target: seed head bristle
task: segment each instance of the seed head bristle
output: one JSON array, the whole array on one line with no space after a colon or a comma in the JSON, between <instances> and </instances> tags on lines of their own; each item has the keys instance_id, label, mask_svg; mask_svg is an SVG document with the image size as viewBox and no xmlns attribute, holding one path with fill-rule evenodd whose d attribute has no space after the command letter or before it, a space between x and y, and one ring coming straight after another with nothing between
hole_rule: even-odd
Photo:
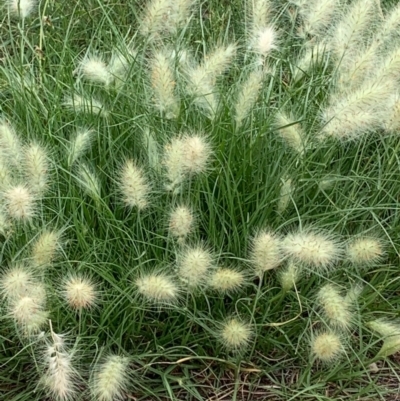
<instances>
[{"instance_id":1,"label":"seed head bristle","mask_svg":"<svg viewBox=\"0 0 400 401\"><path fill-rule=\"evenodd\" d=\"M178 276L190 287L194 288L207 283L208 276L213 263L213 259L212 254L204 247L200 245L194 247L185 249L178 260Z\"/></svg>"},{"instance_id":2,"label":"seed head bristle","mask_svg":"<svg viewBox=\"0 0 400 401\"><path fill-rule=\"evenodd\" d=\"M193 228L194 222L194 217L192 211L187 207L181 204L172 210L169 216L168 228L171 235L181 240L185 238L189 235Z\"/></svg>"},{"instance_id":3,"label":"seed head bristle","mask_svg":"<svg viewBox=\"0 0 400 401\"><path fill-rule=\"evenodd\" d=\"M312 340L311 345L311 351L314 356L323 362L330 363L336 360L344 351L344 349L341 338L336 333L332 332L321 332L315 336Z\"/></svg>"},{"instance_id":4,"label":"seed head bristle","mask_svg":"<svg viewBox=\"0 0 400 401\"><path fill-rule=\"evenodd\" d=\"M353 321L352 304L351 299L341 295L339 290L333 284L326 284L318 290L317 301L322 310L324 317L330 325L339 329L345 329L349 328Z\"/></svg>"},{"instance_id":5,"label":"seed head bristle","mask_svg":"<svg viewBox=\"0 0 400 401\"><path fill-rule=\"evenodd\" d=\"M253 336L253 330L251 326L247 323L245 323L236 318L230 318L222 324L219 335L220 339L228 350L237 351L242 350L248 345L250 341Z\"/></svg>"},{"instance_id":6,"label":"seed head bristle","mask_svg":"<svg viewBox=\"0 0 400 401\"><path fill-rule=\"evenodd\" d=\"M127 388L129 383L128 364L128 359L117 355L109 355L102 363L97 366L92 377L91 392L94 398L99 401L112 401L121 399Z\"/></svg>"},{"instance_id":7,"label":"seed head bristle","mask_svg":"<svg viewBox=\"0 0 400 401\"><path fill-rule=\"evenodd\" d=\"M113 78L110 73L107 65L99 55L92 54L88 54L80 61L76 71L78 73L87 80L92 82L101 84L107 86L112 82Z\"/></svg>"},{"instance_id":8,"label":"seed head bristle","mask_svg":"<svg viewBox=\"0 0 400 401\"><path fill-rule=\"evenodd\" d=\"M68 352L65 346L64 336L54 333L50 324L51 337L52 341L48 343L45 350L44 359L46 366L46 372L42 381L49 395L60 401L67 401L73 399L76 394L77 388L77 374L72 364L72 354Z\"/></svg>"},{"instance_id":9,"label":"seed head bristle","mask_svg":"<svg viewBox=\"0 0 400 401\"><path fill-rule=\"evenodd\" d=\"M136 280L135 284L140 295L150 302L157 304L169 303L173 303L177 301L179 294L179 288L172 276L160 273L152 273L148 274L144 274Z\"/></svg>"},{"instance_id":10,"label":"seed head bristle","mask_svg":"<svg viewBox=\"0 0 400 401\"><path fill-rule=\"evenodd\" d=\"M348 245L346 252L347 259L353 264L359 266L370 266L377 263L381 261L385 254L384 247L382 241L377 238L371 237L361 237L353 239Z\"/></svg>"},{"instance_id":11,"label":"seed head bristle","mask_svg":"<svg viewBox=\"0 0 400 401\"><path fill-rule=\"evenodd\" d=\"M46 190L48 186L49 160L48 156L44 148L40 145L36 143L32 143L24 148L24 165L27 182L29 182L29 186L33 192L39 196L42 196Z\"/></svg>"},{"instance_id":12,"label":"seed head bristle","mask_svg":"<svg viewBox=\"0 0 400 401\"><path fill-rule=\"evenodd\" d=\"M35 202L36 200L31 190L25 185L14 185L16 186L11 186L3 192L3 197L5 205L5 209L8 214L11 218L21 222L28 222L35 216L36 212L36 206Z\"/></svg>"},{"instance_id":13,"label":"seed head bristle","mask_svg":"<svg viewBox=\"0 0 400 401\"><path fill-rule=\"evenodd\" d=\"M243 273L237 270L228 268L219 268L211 274L208 285L212 289L222 293L228 293L238 291L242 287L245 282L245 277Z\"/></svg>"},{"instance_id":14,"label":"seed head bristle","mask_svg":"<svg viewBox=\"0 0 400 401\"><path fill-rule=\"evenodd\" d=\"M87 277L79 275L73 275L66 278L63 284L62 293L70 308L77 310L87 309L91 309L96 305L98 298L98 293L95 285L91 279Z\"/></svg>"},{"instance_id":15,"label":"seed head bristle","mask_svg":"<svg viewBox=\"0 0 400 401\"><path fill-rule=\"evenodd\" d=\"M258 276L262 276L264 272L276 268L282 262L281 239L271 231L265 230L258 232L252 240L250 258L256 273Z\"/></svg>"},{"instance_id":16,"label":"seed head bristle","mask_svg":"<svg viewBox=\"0 0 400 401\"><path fill-rule=\"evenodd\" d=\"M149 196L151 188L149 183L144 174L143 170L132 160L126 160L119 175L119 187L120 191L123 196L123 200L126 206L133 208L135 207L139 210L145 209L148 204Z\"/></svg>"},{"instance_id":17,"label":"seed head bristle","mask_svg":"<svg viewBox=\"0 0 400 401\"><path fill-rule=\"evenodd\" d=\"M31 255L32 262L34 267L40 269L44 269L48 267L53 262L61 248L60 238L61 236L59 232L52 230L44 230L38 237L34 243L32 248Z\"/></svg>"},{"instance_id":18,"label":"seed head bristle","mask_svg":"<svg viewBox=\"0 0 400 401\"><path fill-rule=\"evenodd\" d=\"M317 270L325 270L335 265L335 263L341 259L343 251L343 246L336 238L336 237L328 233L320 232L309 230L302 230L287 235L282 242L282 251L295 262Z\"/></svg>"}]
</instances>

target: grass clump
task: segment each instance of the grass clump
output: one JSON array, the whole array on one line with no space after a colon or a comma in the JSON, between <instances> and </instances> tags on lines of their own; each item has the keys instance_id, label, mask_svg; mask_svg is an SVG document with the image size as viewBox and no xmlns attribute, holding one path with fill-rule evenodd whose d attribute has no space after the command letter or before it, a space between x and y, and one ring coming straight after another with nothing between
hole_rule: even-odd
<instances>
[{"instance_id":1,"label":"grass clump","mask_svg":"<svg viewBox=\"0 0 400 401\"><path fill-rule=\"evenodd\" d=\"M148 400L259 399L390 399L398 389L396 366L399 349L398 297L399 179L399 107L400 7L376 1L300 1L258 0L202 3L190 0L106 1L41 2L3 1L0 28L0 309L3 313L0 328L0 398L9 401L55 399L88 401L126 399Z\"/></svg>"}]
</instances>

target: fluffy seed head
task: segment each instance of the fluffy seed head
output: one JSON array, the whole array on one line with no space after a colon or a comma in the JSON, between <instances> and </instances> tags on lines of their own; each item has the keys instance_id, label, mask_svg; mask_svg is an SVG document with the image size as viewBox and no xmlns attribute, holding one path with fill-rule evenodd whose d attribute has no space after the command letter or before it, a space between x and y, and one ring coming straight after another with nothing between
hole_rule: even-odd
<instances>
[{"instance_id":1,"label":"fluffy seed head","mask_svg":"<svg viewBox=\"0 0 400 401\"><path fill-rule=\"evenodd\" d=\"M175 34L178 29L185 25L190 17L192 7L197 0L176 0L171 2L170 0L150 0L146 5L141 20L140 32L148 40L159 40L168 35Z\"/></svg>"},{"instance_id":2,"label":"fluffy seed head","mask_svg":"<svg viewBox=\"0 0 400 401\"><path fill-rule=\"evenodd\" d=\"M167 184L167 189L173 190L183 182L186 176L193 175L205 172L211 155L212 153L210 144L207 141L203 136L194 134L195 135L186 135L182 137L173 138L164 148L163 163L166 170L166 175L171 184Z\"/></svg>"},{"instance_id":3,"label":"fluffy seed head","mask_svg":"<svg viewBox=\"0 0 400 401\"><path fill-rule=\"evenodd\" d=\"M112 79L107 66L100 56L88 54L80 62L76 71L80 73L84 78L90 81L101 84L106 85L106 86L111 83Z\"/></svg>"},{"instance_id":4,"label":"fluffy seed head","mask_svg":"<svg viewBox=\"0 0 400 401\"><path fill-rule=\"evenodd\" d=\"M251 72L240 88L235 106L235 120L238 128L240 127L243 121L247 118L256 102L263 84L263 80L265 76L265 72L260 69Z\"/></svg>"},{"instance_id":5,"label":"fluffy seed head","mask_svg":"<svg viewBox=\"0 0 400 401\"><path fill-rule=\"evenodd\" d=\"M0 235L7 237L9 233L9 230L11 226L10 222L7 216L4 212L2 208L0 206Z\"/></svg>"},{"instance_id":6,"label":"fluffy seed head","mask_svg":"<svg viewBox=\"0 0 400 401\"><path fill-rule=\"evenodd\" d=\"M37 143L33 143L25 148L24 153L24 161L25 173L31 189L35 194L42 195L46 191L48 184L48 174L49 166L48 157L44 148Z\"/></svg>"},{"instance_id":7,"label":"fluffy seed head","mask_svg":"<svg viewBox=\"0 0 400 401\"><path fill-rule=\"evenodd\" d=\"M342 245L333 236L320 232L314 232L310 230L287 234L282 243L282 249L285 254L296 262L315 269L324 270L334 265L342 256Z\"/></svg>"},{"instance_id":8,"label":"fluffy seed head","mask_svg":"<svg viewBox=\"0 0 400 401\"><path fill-rule=\"evenodd\" d=\"M193 8L197 1L198 0L175 0L172 4L172 11L169 17L169 23L174 31L180 28L185 26L188 22L190 18Z\"/></svg>"},{"instance_id":9,"label":"fluffy seed head","mask_svg":"<svg viewBox=\"0 0 400 401\"><path fill-rule=\"evenodd\" d=\"M351 309L351 304L350 299L342 296L337 288L331 284L327 284L322 287L318 292L317 297L317 301L321 308L324 316L331 325L338 328L345 329L349 327L352 323L353 315Z\"/></svg>"},{"instance_id":10,"label":"fluffy seed head","mask_svg":"<svg viewBox=\"0 0 400 401\"><path fill-rule=\"evenodd\" d=\"M192 211L188 207L181 205L172 210L169 217L169 231L171 235L178 238L178 239L182 239L186 237L192 231L194 223L194 217Z\"/></svg>"},{"instance_id":11,"label":"fluffy seed head","mask_svg":"<svg viewBox=\"0 0 400 401\"><path fill-rule=\"evenodd\" d=\"M398 82L400 75L399 68L400 70L400 48L397 47L390 52L377 66L377 68L373 71L373 75L372 79L379 84L383 81Z\"/></svg>"},{"instance_id":12,"label":"fluffy seed head","mask_svg":"<svg viewBox=\"0 0 400 401\"><path fill-rule=\"evenodd\" d=\"M193 67L189 66L186 71L188 83L186 90L189 95L193 97L194 104L208 116L211 120L215 117L218 106L218 98L215 86L215 77L209 77L206 70L201 66Z\"/></svg>"},{"instance_id":13,"label":"fluffy seed head","mask_svg":"<svg viewBox=\"0 0 400 401\"><path fill-rule=\"evenodd\" d=\"M92 377L91 392L94 398L99 401L112 401L122 399L124 393L127 389L129 379L128 372L128 359L117 355L110 355L97 367Z\"/></svg>"},{"instance_id":14,"label":"fluffy seed head","mask_svg":"<svg viewBox=\"0 0 400 401\"><path fill-rule=\"evenodd\" d=\"M358 139L361 135L365 135L377 128L382 126L382 121L386 121L390 109L391 97L396 83L390 79L386 79L380 82L373 80L366 80L362 85L347 93L342 92L336 95L332 95L330 103L322 113L322 120L324 125L319 138L331 137L343 140L354 139Z\"/></svg>"},{"instance_id":15,"label":"fluffy seed head","mask_svg":"<svg viewBox=\"0 0 400 401\"><path fill-rule=\"evenodd\" d=\"M32 272L22 266L18 265L6 270L3 274L0 279L0 290L2 295L6 298L10 300L17 299L22 297L26 294L33 284L34 280Z\"/></svg>"},{"instance_id":16,"label":"fluffy seed head","mask_svg":"<svg viewBox=\"0 0 400 401\"><path fill-rule=\"evenodd\" d=\"M322 177L318 184L320 190L325 191L331 190L336 184L338 182L338 178L333 175L329 175L329 174Z\"/></svg>"},{"instance_id":17,"label":"fluffy seed head","mask_svg":"<svg viewBox=\"0 0 400 401\"><path fill-rule=\"evenodd\" d=\"M379 55L380 43L374 42L367 48L360 48L345 65L340 65L338 69L337 91L340 92L348 93L361 85L368 75L370 80L372 73L377 70L380 59Z\"/></svg>"},{"instance_id":18,"label":"fluffy seed head","mask_svg":"<svg viewBox=\"0 0 400 401\"><path fill-rule=\"evenodd\" d=\"M71 361L71 354L65 349L63 336L55 333L51 330L52 342L47 345L45 352L45 361L47 369L45 376L43 378L43 383L49 394L57 400L70 400L74 395L76 391L76 385L77 375L73 368Z\"/></svg>"},{"instance_id":19,"label":"fluffy seed head","mask_svg":"<svg viewBox=\"0 0 400 401\"><path fill-rule=\"evenodd\" d=\"M35 9L36 7L37 2L34 0L8 0L8 6L10 13L11 13L18 16L23 19L29 17Z\"/></svg>"},{"instance_id":20,"label":"fluffy seed head","mask_svg":"<svg viewBox=\"0 0 400 401\"><path fill-rule=\"evenodd\" d=\"M101 199L101 187L100 182L96 173L85 163L82 163L78 166L76 178L78 183L87 194L95 200L97 201Z\"/></svg>"},{"instance_id":21,"label":"fluffy seed head","mask_svg":"<svg viewBox=\"0 0 400 401\"><path fill-rule=\"evenodd\" d=\"M19 139L17 134L14 129L8 122L4 120L0 120L0 143L2 155L7 161L18 169L21 168L19 164L22 158L22 147Z\"/></svg>"},{"instance_id":22,"label":"fluffy seed head","mask_svg":"<svg viewBox=\"0 0 400 401\"><path fill-rule=\"evenodd\" d=\"M69 306L73 309L79 310L84 309L90 309L95 306L97 299L97 291L95 286L89 278L81 276L73 276L66 279L64 283L62 292Z\"/></svg>"},{"instance_id":23,"label":"fluffy seed head","mask_svg":"<svg viewBox=\"0 0 400 401\"><path fill-rule=\"evenodd\" d=\"M3 190L10 186L11 182L11 175L10 170L8 166L7 158L5 157L0 153L0 190Z\"/></svg>"},{"instance_id":24,"label":"fluffy seed head","mask_svg":"<svg viewBox=\"0 0 400 401\"><path fill-rule=\"evenodd\" d=\"M205 172L208 163L212 152L210 145L204 137L200 135L187 135L183 137L183 164L185 171L189 174L197 174Z\"/></svg>"},{"instance_id":25,"label":"fluffy seed head","mask_svg":"<svg viewBox=\"0 0 400 401\"><path fill-rule=\"evenodd\" d=\"M38 268L43 269L49 266L55 258L58 252L61 248L60 239L60 232L50 230L46 230L42 232L35 242L32 249L31 253L31 257L34 267Z\"/></svg>"},{"instance_id":26,"label":"fluffy seed head","mask_svg":"<svg viewBox=\"0 0 400 401\"><path fill-rule=\"evenodd\" d=\"M281 241L279 237L270 231L264 231L258 232L252 240L251 248L250 259L254 267L255 271L258 276L262 276L264 272L275 268L281 263L282 259L281 245Z\"/></svg>"},{"instance_id":27,"label":"fluffy seed head","mask_svg":"<svg viewBox=\"0 0 400 401\"><path fill-rule=\"evenodd\" d=\"M205 77L214 85L215 81L223 72L227 70L233 59L236 54L237 46L233 44L228 44L230 45L217 47L214 51L206 55L200 67L204 72Z\"/></svg>"},{"instance_id":28,"label":"fluffy seed head","mask_svg":"<svg viewBox=\"0 0 400 401\"><path fill-rule=\"evenodd\" d=\"M367 326L382 336L384 341L382 346L380 350L377 355L377 357L387 357L396 353L400 351L400 325L394 322L390 322L384 319L376 319L378 320L371 321L367 323Z\"/></svg>"},{"instance_id":29,"label":"fluffy seed head","mask_svg":"<svg viewBox=\"0 0 400 401\"><path fill-rule=\"evenodd\" d=\"M291 261L289 261L289 262L285 268L279 271L278 276L283 291L286 292L290 290L297 284L300 279L302 275L302 270L295 264Z\"/></svg>"},{"instance_id":30,"label":"fluffy seed head","mask_svg":"<svg viewBox=\"0 0 400 401\"><path fill-rule=\"evenodd\" d=\"M376 21L377 14L376 9L377 4L376 0L358 0L351 3L347 8L331 33L330 46L337 60L338 64L346 64L348 59L350 59L359 46L365 41L365 34L367 29L370 29L372 21Z\"/></svg>"},{"instance_id":31,"label":"fluffy seed head","mask_svg":"<svg viewBox=\"0 0 400 401\"><path fill-rule=\"evenodd\" d=\"M209 285L212 289L223 293L230 292L234 292L240 289L243 285L245 281L244 274L236 270L227 268L220 268L211 274L209 281Z\"/></svg>"},{"instance_id":32,"label":"fluffy seed head","mask_svg":"<svg viewBox=\"0 0 400 401\"><path fill-rule=\"evenodd\" d=\"M179 110L179 103L175 91L175 79L170 60L164 52L160 51L154 53L150 65L150 72L151 84L153 92L153 100L156 108L168 118L171 119L177 117Z\"/></svg>"},{"instance_id":33,"label":"fluffy seed head","mask_svg":"<svg viewBox=\"0 0 400 401\"><path fill-rule=\"evenodd\" d=\"M367 326L375 331L384 337L388 337L400 334L400 326L397 324L393 322L388 321L384 319L376 319L378 320L371 321L367 323Z\"/></svg>"},{"instance_id":34,"label":"fluffy seed head","mask_svg":"<svg viewBox=\"0 0 400 401\"><path fill-rule=\"evenodd\" d=\"M296 122L297 119L292 117L288 115L283 112L279 112L275 117L275 124L279 135L288 146L293 150L301 155L305 152L305 135L302 128L300 124Z\"/></svg>"},{"instance_id":35,"label":"fluffy seed head","mask_svg":"<svg viewBox=\"0 0 400 401\"><path fill-rule=\"evenodd\" d=\"M198 107L204 111L207 116L211 119L215 117L218 106L218 98L215 86L218 78L230 65L236 53L236 45L231 44L227 46L219 46L212 52L206 55L201 64L195 66L191 65L186 68L186 73L188 84L186 89L189 94L194 97L194 102Z\"/></svg>"},{"instance_id":36,"label":"fluffy seed head","mask_svg":"<svg viewBox=\"0 0 400 401\"><path fill-rule=\"evenodd\" d=\"M301 31L301 35L305 37L308 35L315 36L320 35L329 26L337 8L339 1L337 0L320 0L316 1L307 2L304 7L300 7L300 13L302 17L303 21L303 26Z\"/></svg>"},{"instance_id":37,"label":"fluffy seed head","mask_svg":"<svg viewBox=\"0 0 400 401\"><path fill-rule=\"evenodd\" d=\"M180 185L183 181L185 177L185 171L183 159L184 145L182 138L174 138L164 147L163 158L163 164L165 168L166 172L166 176L170 184L167 185L167 189L172 190L176 187Z\"/></svg>"},{"instance_id":38,"label":"fluffy seed head","mask_svg":"<svg viewBox=\"0 0 400 401\"><path fill-rule=\"evenodd\" d=\"M171 276L159 273L153 273L144 275L137 279L135 283L138 290L139 294L149 301L155 303L171 303L176 301L179 295L179 288Z\"/></svg>"},{"instance_id":39,"label":"fluffy seed head","mask_svg":"<svg viewBox=\"0 0 400 401\"><path fill-rule=\"evenodd\" d=\"M10 305L10 314L15 321L19 328L27 335L38 332L47 322L48 313L43 310L43 305L46 299L40 299L37 297L28 296L24 296L14 300Z\"/></svg>"},{"instance_id":40,"label":"fluffy seed head","mask_svg":"<svg viewBox=\"0 0 400 401\"><path fill-rule=\"evenodd\" d=\"M271 0L248 0L246 6L248 13L248 25L250 28L250 32L255 32L264 27L267 26L269 18L272 8Z\"/></svg>"},{"instance_id":41,"label":"fluffy seed head","mask_svg":"<svg viewBox=\"0 0 400 401\"><path fill-rule=\"evenodd\" d=\"M376 39L378 42L386 44L392 37L398 35L398 29L400 25L400 4L398 4L390 10L385 16L384 20L379 27L378 31L376 34Z\"/></svg>"},{"instance_id":42,"label":"fluffy seed head","mask_svg":"<svg viewBox=\"0 0 400 401\"><path fill-rule=\"evenodd\" d=\"M206 282L210 268L212 267L213 258L210 252L201 246L197 246L193 248L187 248L180 257L178 261L178 273L181 279L187 283L189 287L196 287Z\"/></svg>"},{"instance_id":43,"label":"fluffy seed head","mask_svg":"<svg viewBox=\"0 0 400 401\"><path fill-rule=\"evenodd\" d=\"M132 160L127 160L123 166L120 173L119 182L120 190L123 195L124 204L131 208L135 207L142 211L148 204L148 196L150 192L150 186L141 168L136 165Z\"/></svg>"},{"instance_id":44,"label":"fluffy seed head","mask_svg":"<svg viewBox=\"0 0 400 401\"><path fill-rule=\"evenodd\" d=\"M311 350L313 355L320 360L327 363L331 362L337 359L344 350L341 340L339 336L333 332L322 332L314 337L311 343Z\"/></svg>"},{"instance_id":45,"label":"fluffy seed head","mask_svg":"<svg viewBox=\"0 0 400 401\"><path fill-rule=\"evenodd\" d=\"M35 213L35 199L32 193L26 186L22 185L17 185L7 189L3 194L6 210L11 218L20 221L29 221L34 217Z\"/></svg>"},{"instance_id":46,"label":"fluffy seed head","mask_svg":"<svg viewBox=\"0 0 400 401\"><path fill-rule=\"evenodd\" d=\"M253 331L250 325L239 320L235 318L231 318L223 323L219 334L221 340L226 348L233 351L237 351L246 347L251 339L253 335Z\"/></svg>"},{"instance_id":47,"label":"fluffy seed head","mask_svg":"<svg viewBox=\"0 0 400 401\"><path fill-rule=\"evenodd\" d=\"M34 301L38 308L42 308L45 306L47 295L45 285L41 282L36 280L32 271L22 265L15 265L15 266L8 268L3 274L0 279L0 294L6 299L11 310L16 306L17 302L23 298L28 298Z\"/></svg>"},{"instance_id":48,"label":"fluffy seed head","mask_svg":"<svg viewBox=\"0 0 400 401\"><path fill-rule=\"evenodd\" d=\"M153 40L160 39L165 36L171 33L175 29L169 25L169 16L172 12L172 2L169 0L150 0L146 5L143 13L141 18L140 33L148 40Z\"/></svg>"},{"instance_id":49,"label":"fluffy seed head","mask_svg":"<svg viewBox=\"0 0 400 401\"><path fill-rule=\"evenodd\" d=\"M364 265L369 266L374 264L379 263L385 254L385 252L382 241L376 238L370 237L365 237L361 238L357 238L350 242L347 248L347 258L352 264L357 265Z\"/></svg>"},{"instance_id":50,"label":"fluffy seed head","mask_svg":"<svg viewBox=\"0 0 400 401\"><path fill-rule=\"evenodd\" d=\"M252 47L255 52L265 57L268 53L277 48L276 44L277 36L276 32L273 27L269 26L271 27L266 27L262 28L255 32L254 36L252 40Z\"/></svg>"},{"instance_id":51,"label":"fluffy seed head","mask_svg":"<svg viewBox=\"0 0 400 401\"><path fill-rule=\"evenodd\" d=\"M69 145L68 156L68 166L71 167L84 153L86 151L90 148L94 133L92 130L84 129L78 129L74 136L71 140Z\"/></svg>"}]
</instances>

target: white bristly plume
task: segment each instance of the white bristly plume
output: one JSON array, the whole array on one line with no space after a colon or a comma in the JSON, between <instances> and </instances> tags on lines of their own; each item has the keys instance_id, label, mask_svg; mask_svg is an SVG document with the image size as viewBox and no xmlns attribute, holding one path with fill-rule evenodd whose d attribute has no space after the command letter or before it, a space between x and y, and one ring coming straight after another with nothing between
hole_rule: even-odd
<instances>
[{"instance_id":1,"label":"white bristly plume","mask_svg":"<svg viewBox=\"0 0 400 401\"><path fill-rule=\"evenodd\" d=\"M288 146L300 155L300 156L304 154L306 146L306 141L305 134L300 123L298 119L285 113L284 111L279 111L275 117L275 124L277 131L279 135Z\"/></svg>"},{"instance_id":2,"label":"white bristly plume","mask_svg":"<svg viewBox=\"0 0 400 401\"><path fill-rule=\"evenodd\" d=\"M376 0L356 0L349 5L343 12L341 17L336 25L330 34L329 47L332 51L335 57L336 63L339 65L347 65L348 61L354 57L354 53L365 43L372 26L377 22L377 13Z\"/></svg>"},{"instance_id":3,"label":"white bristly plume","mask_svg":"<svg viewBox=\"0 0 400 401\"><path fill-rule=\"evenodd\" d=\"M36 143L32 143L25 147L24 152L24 157L23 161L25 173L29 186L34 193L38 196L42 196L45 192L48 187L48 183L49 161L48 156L46 151L43 147Z\"/></svg>"},{"instance_id":4,"label":"white bristly plume","mask_svg":"<svg viewBox=\"0 0 400 401\"><path fill-rule=\"evenodd\" d=\"M95 401L113 401L122 399L129 383L128 365L129 361L127 358L116 355L109 355L103 362L96 366L92 377L90 389Z\"/></svg>"},{"instance_id":5,"label":"white bristly plume","mask_svg":"<svg viewBox=\"0 0 400 401\"><path fill-rule=\"evenodd\" d=\"M320 138L333 137L343 140L352 139L357 139L360 135L364 135L381 126L382 122L387 118L390 110L390 101L393 89L396 85L394 81L387 80L380 83L372 82L367 82L357 89L347 94L339 94L332 97L329 106L322 112L322 119L324 124Z\"/></svg>"},{"instance_id":6,"label":"white bristly plume","mask_svg":"<svg viewBox=\"0 0 400 401\"><path fill-rule=\"evenodd\" d=\"M43 378L43 384L48 392L54 399L67 401L72 399L76 393L77 389L77 375L71 363L71 354L67 350L64 343L64 336L53 332L51 327L51 342L47 345L44 356L44 360L47 368L46 372Z\"/></svg>"},{"instance_id":7,"label":"white bristly plume","mask_svg":"<svg viewBox=\"0 0 400 401\"><path fill-rule=\"evenodd\" d=\"M399 31L400 25L400 3L399 3L388 12L385 16L384 20L378 28L375 39L380 43L386 46L391 38L398 38Z\"/></svg>"},{"instance_id":8,"label":"white bristly plume","mask_svg":"<svg viewBox=\"0 0 400 401\"><path fill-rule=\"evenodd\" d=\"M235 107L235 120L238 128L241 126L243 121L250 115L252 109L257 101L263 82L265 75L264 70L258 69L249 73L247 78L242 84L239 90Z\"/></svg>"},{"instance_id":9,"label":"white bristly plume","mask_svg":"<svg viewBox=\"0 0 400 401\"><path fill-rule=\"evenodd\" d=\"M171 119L177 117L179 110L179 102L175 90L175 79L169 56L168 58L164 51L156 51L153 55L150 64L150 76L153 95L153 101L156 108L167 118Z\"/></svg>"},{"instance_id":10,"label":"white bristly plume","mask_svg":"<svg viewBox=\"0 0 400 401\"><path fill-rule=\"evenodd\" d=\"M7 162L11 164L15 169L20 169L20 166L23 154L22 147L20 140L14 128L7 121L0 119L0 142L1 154Z\"/></svg>"},{"instance_id":11,"label":"white bristly plume","mask_svg":"<svg viewBox=\"0 0 400 401\"><path fill-rule=\"evenodd\" d=\"M37 1L35 0L8 0L7 3L10 13L20 17L20 18L24 19L30 16L35 9L37 5Z\"/></svg>"},{"instance_id":12,"label":"white bristly plume","mask_svg":"<svg viewBox=\"0 0 400 401\"><path fill-rule=\"evenodd\" d=\"M94 135L94 131L84 128L82 128L77 130L73 137L70 141L68 148L68 166L70 167L90 148L92 140Z\"/></svg>"},{"instance_id":13,"label":"white bristly plume","mask_svg":"<svg viewBox=\"0 0 400 401\"><path fill-rule=\"evenodd\" d=\"M270 13L271 15L272 5L271 0L247 0L246 8L248 13L247 17L250 34L255 34L253 33L268 25L269 21Z\"/></svg>"},{"instance_id":14,"label":"white bristly plume","mask_svg":"<svg viewBox=\"0 0 400 401\"><path fill-rule=\"evenodd\" d=\"M78 166L77 172L76 179L79 184L86 193L96 201L100 200L101 196L101 187L99 179L96 173L86 164L83 163Z\"/></svg>"},{"instance_id":15,"label":"white bristly plume","mask_svg":"<svg viewBox=\"0 0 400 401\"><path fill-rule=\"evenodd\" d=\"M112 82L112 77L109 72L107 64L103 60L100 56L92 54L87 54L79 63L78 67L75 71L79 74L84 78L89 81L107 86Z\"/></svg>"},{"instance_id":16,"label":"white bristly plume","mask_svg":"<svg viewBox=\"0 0 400 401\"><path fill-rule=\"evenodd\" d=\"M301 35L304 36L310 35L311 36L318 36L322 34L327 29L331 22L334 15L337 10L340 0L313 0L306 3L305 6L300 8L299 12L303 20L303 25L301 29Z\"/></svg>"},{"instance_id":17,"label":"white bristly plume","mask_svg":"<svg viewBox=\"0 0 400 401\"><path fill-rule=\"evenodd\" d=\"M201 64L196 66L188 66L186 69L186 75L188 83L186 90L188 91L189 95L193 96L195 104L207 114L211 119L214 118L217 110L218 100L215 86L217 78L229 67L236 53L237 48L236 45L230 44L231 45L217 47L215 50L206 56Z\"/></svg>"},{"instance_id":18,"label":"white bristly plume","mask_svg":"<svg viewBox=\"0 0 400 401\"><path fill-rule=\"evenodd\" d=\"M148 40L152 41L161 39L174 31L174 27L169 24L169 17L173 10L173 2L170 0L149 0L146 5L142 14L139 32Z\"/></svg>"}]
</instances>

